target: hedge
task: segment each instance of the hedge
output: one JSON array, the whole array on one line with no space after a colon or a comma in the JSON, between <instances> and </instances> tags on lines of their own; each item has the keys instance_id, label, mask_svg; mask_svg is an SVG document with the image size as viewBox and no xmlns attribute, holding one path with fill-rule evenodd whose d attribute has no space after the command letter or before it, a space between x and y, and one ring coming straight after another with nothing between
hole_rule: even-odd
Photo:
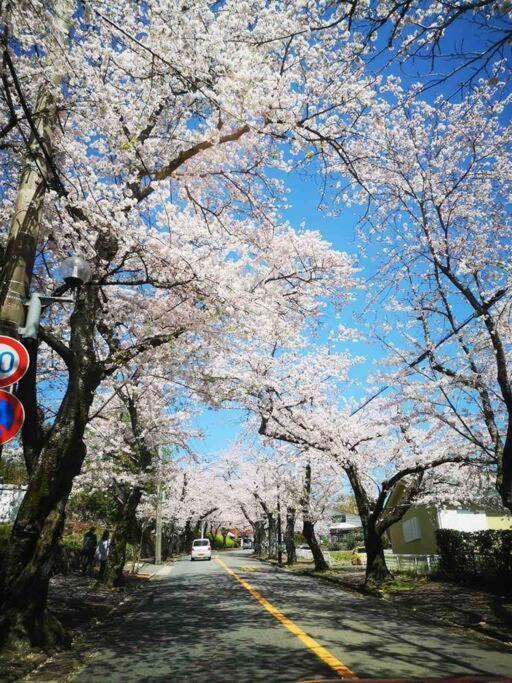
<instances>
[{"instance_id":1,"label":"hedge","mask_svg":"<svg viewBox=\"0 0 512 683\"><path fill-rule=\"evenodd\" d=\"M510 589L512 578L512 530L489 530L474 532L463 532L446 529L436 530L437 543L440 556L440 571L448 577L459 580L476 580L492 585L499 590Z\"/></svg>"}]
</instances>

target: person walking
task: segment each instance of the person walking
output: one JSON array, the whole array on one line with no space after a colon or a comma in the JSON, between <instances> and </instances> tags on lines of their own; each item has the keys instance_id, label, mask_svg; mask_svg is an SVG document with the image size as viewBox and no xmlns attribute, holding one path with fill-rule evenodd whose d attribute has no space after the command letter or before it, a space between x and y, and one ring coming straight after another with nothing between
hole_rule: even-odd
<instances>
[{"instance_id":1,"label":"person walking","mask_svg":"<svg viewBox=\"0 0 512 683\"><path fill-rule=\"evenodd\" d=\"M102 579L104 575L106 567L109 551L110 543L109 534L108 530L105 530L102 535L101 539L97 546L96 551L96 556L99 561L99 569L98 578Z\"/></svg>"},{"instance_id":2,"label":"person walking","mask_svg":"<svg viewBox=\"0 0 512 683\"><path fill-rule=\"evenodd\" d=\"M84 535L82 543L81 562L81 566L83 574L92 572L97 544L97 537L95 531L95 527L91 527Z\"/></svg>"}]
</instances>

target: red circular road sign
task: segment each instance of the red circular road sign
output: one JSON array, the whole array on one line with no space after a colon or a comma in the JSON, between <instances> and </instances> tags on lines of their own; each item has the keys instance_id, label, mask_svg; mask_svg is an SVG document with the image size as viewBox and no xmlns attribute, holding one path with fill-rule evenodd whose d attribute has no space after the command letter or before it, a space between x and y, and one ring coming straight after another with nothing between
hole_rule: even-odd
<instances>
[{"instance_id":1,"label":"red circular road sign","mask_svg":"<svg viewBox=\"0 0 512 683\"><path fill-rule=\"evenodd\" d=\"M11 337L0 335L0 389L9 386L19 381L26 372L29 366L29 355L27 349L17 340Z\"/></svg>"},{"instance_id":2,"label":"red circular road sign","mask_svg":"<svg viewBox=\"0 0 512 683\"><path fill-rule=\"evenodd\" d=\"M12 394L4 390L0 390L0 445L3 445L15 437L23 425L25 415L23 406L19 400Z\"/></svg>"}]
</instances>

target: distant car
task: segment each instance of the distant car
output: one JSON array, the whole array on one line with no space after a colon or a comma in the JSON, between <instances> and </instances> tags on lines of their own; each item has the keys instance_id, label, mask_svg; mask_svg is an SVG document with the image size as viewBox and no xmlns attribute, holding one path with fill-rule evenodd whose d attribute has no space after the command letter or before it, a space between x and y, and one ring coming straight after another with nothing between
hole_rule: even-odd
<instances>
[{"instance_id":1,"label":"distant car","mask_svg":"<svg viewBox=\"0 0 512 683\"><path fill-rule=\"evenodd\" d=\"M360 546L353 549L351 559L351 565L357 565L362 566L367 564L367 558L366 549L364 546Z\"/></svg>"},{"instance_id":2,"label":"distant car","mask_svg":"<svg viewBox=\"0 0 512 683\"><path fill-rule=\"evenodd\" d=\"M191 561L199 559L211 560L212 556L211 544L209 539L195 539L192 544L191 557Z\"/></svg>"},{"instance_id":3,"label":"distant car","mask_svg":"<svg viewBox=\"0 0 512 683\"><path fill-rule=\"evenodd\" d=\"M244 549L252 549L253 547L253 543L251 538L242 538L241 541L241 548Z\"/></svg>"}]
</instances>

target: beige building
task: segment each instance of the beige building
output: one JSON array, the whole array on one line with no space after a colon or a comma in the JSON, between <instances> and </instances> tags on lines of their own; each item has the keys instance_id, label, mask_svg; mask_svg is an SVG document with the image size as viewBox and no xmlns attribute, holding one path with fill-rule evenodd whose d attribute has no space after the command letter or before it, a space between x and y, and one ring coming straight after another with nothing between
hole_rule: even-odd
<instances>
[{"instance_id":1,"label":"beige building","mask_svg":"<svg viewBox=\"0 0 512 683\"><path fill-rule=\"evenodd\" d=\"M400 521L391 526L387 533L391 543L392 549L395 554L408 554L433 555L438 553L435 533L437 529L452 529L460 531L477 531L489 529L512 529L512 516L503 511L492 510L450 508L418 505L410 508L405 514ZM389 499L387 507L393 507L398 503L402 493L402 487L398 487Z\"/></svg>"}]
</instances>

